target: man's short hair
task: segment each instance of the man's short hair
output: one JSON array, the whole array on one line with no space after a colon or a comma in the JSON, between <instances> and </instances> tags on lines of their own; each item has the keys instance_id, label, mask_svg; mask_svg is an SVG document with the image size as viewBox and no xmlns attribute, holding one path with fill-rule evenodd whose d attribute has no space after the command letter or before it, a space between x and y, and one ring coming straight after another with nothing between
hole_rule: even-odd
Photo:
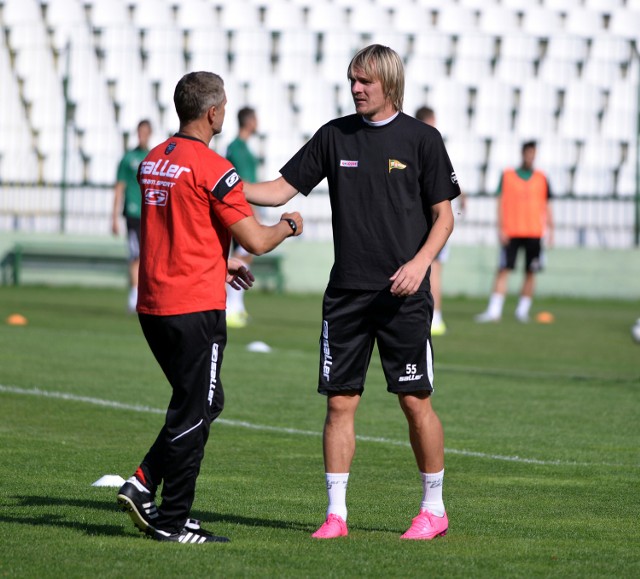
<instances>
[{"instance_id":1,"label":"man's short hair","mask_svg":"<svg viewBox=\"0 0 640 579\"><path fill-rule=\"evenodd\" d=\"M143 119L141 120L140 120L137 126L137 128L138 130L145 126L150 130L152 130L152 125L149 119Z\"/></svg>"},{"instance_id":2,"label":"man's short hair","mask_svg":"<svg viewBox=\"0 0 640 579\"><path fill-rule=\"evenodd\" d=\"M212 106L220 106L225 99L224 83L222 78L214 73L201 71L189 73L183 76L177 84L174 93L174 101L176 112L182 125L186 124L199 118Z\"/></svg>"},{"instance_id":3,"label":"man's short hair","mask_svg":"<svg viewBox=\"0 0 640 579\"><path fill-rule=\"evenodd\" d=\"M537 142L534 140L523 142L521 152L523 153L528 149L533 148L534 150L537 146Z\"/></svg>"},{"instance_id":4,"label":"man's short hair","mask_svg":"<svg viewBox=\"0 0 640 579\"><path fill-rule=\"evenodd\" d=\"M422 106L416 110L415 117L422 122L432 122L435 118L435 113L434 109L428 106Z\"/></svg>"},{"instance_id":5,"label":"man's short hair","mask_svg":"<svg viewBox=\"0 0 640 579\"><path fill-rule=\"evenodd\" d=\"M401 58L395 51L388 47L377 44L373 44L358 51L349 64L347 77L351 80L355 77L355 70L359 69L372 78L380 80L385 96L390 99L396 111L401 111L403 106L404 88L404 67Z\"/></svg>"},{"instance_id":6,"label":"man's short hair","mask_svg":"<svg viewBox=\"0 0 640 579\"><path fill-rule=\"evenodd\" d=\"M246 106L240 109L237 114L238 122L239 127L241 128L245 127L249 120L256 117L256 111L251 107Z\"/></svg>"}]
</instances>

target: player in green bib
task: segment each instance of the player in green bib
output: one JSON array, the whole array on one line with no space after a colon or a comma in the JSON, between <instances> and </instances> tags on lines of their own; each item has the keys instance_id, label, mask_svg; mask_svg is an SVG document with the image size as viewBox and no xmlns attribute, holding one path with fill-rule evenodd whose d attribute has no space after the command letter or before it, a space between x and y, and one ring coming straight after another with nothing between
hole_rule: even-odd
<instances>
[{"instance_id":1,"label":"player in green bib","mask_svg":"<svg viewBox=\"0 0 640 579\"><path fill-rule=\"evenodd\" d=\"M250 107L243 107L238 112L238 121L239 129L237 137L229 144L225 157L232 163L241 179L246 183L257 183L257 172L259 161L248 146L249 139L256 133L258 126L256 111ZM244 303L244 290L227 287L227 326L235 328L241 328L247 326L248 316ZM234 241L233 257L240 259L249 267L254 257Z\"/></svg>"},{"instance_id":2,"label":"player in green bib","mask_svg":"<svg viewBox=\"0 0 640 579\"><path fill-rule=\"evenodd\" d=\"M126 221L129 256L129 280L130 288L128 300L128 312L133 313L136 309L138 290L138 283L140 224L142 199L137 179L138 167L147 155L149 151L149 142L152 131L150 120L141 120L137 126L138 145L125 153L118 166L116 184L114 190L114 199L112 219L112 233L117 236L120 232L120 215L124 216Z\"/></svg>"}]
</instances>

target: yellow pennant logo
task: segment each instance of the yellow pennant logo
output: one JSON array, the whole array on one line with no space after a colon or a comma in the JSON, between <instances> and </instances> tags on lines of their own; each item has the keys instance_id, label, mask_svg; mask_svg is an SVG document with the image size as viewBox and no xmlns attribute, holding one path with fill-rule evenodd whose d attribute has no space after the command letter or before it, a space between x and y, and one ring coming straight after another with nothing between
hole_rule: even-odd
<instances>
[{"instance_id":1,"label":"yellow pennant logo","mask_svg":"<svg viewBox=\"0 0 640 579\"><path fill-rule=\"evenodd\" d=\"M395 159L389 159L389 173L394 169L398 169L402 170L406 168L406 165L399 161Z\"/></svg>"}]
</instances>

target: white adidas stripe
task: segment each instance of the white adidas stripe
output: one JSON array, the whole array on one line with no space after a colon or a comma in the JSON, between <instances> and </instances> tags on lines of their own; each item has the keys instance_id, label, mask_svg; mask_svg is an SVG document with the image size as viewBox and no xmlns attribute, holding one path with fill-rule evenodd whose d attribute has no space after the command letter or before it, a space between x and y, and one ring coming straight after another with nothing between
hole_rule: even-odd
<instances>
[{"instance_id":1,"label":"white adidas stripe","mask_svg":"<svg viewBox=\"0 0 640 579\"><path fill-rule=\"evenodd\" d=\"M85 396L81 396L62 392L41 390L37 388L27 389L11 386L0 385L0 393L8 393L58 399L142 413L165 414L167 410L140 405L130 404ZM614 467L639 468L640 464L624 464L597 462L592 463L555 460L545 460L515 456L510 456L449 448L445 448L446 454L476 458L548 466L575 466L598 467L605 466ZM321 432L256 424L250 422L218 418L215 423L229 426L276 433L316 437L323 436ZM357 435L357 440L365 442L379 443L387 445L409 447L409 442L385 438Z\"/></svg>"}]
</instances>

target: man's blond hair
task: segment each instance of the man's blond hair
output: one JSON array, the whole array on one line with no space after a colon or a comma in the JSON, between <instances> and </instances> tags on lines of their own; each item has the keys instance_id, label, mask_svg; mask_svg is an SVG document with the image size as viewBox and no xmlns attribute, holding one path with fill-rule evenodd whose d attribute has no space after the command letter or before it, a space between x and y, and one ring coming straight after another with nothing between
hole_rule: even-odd
<instances>
[{"instance_id":1,"label":"man's blond hair","mask_svg":"<svg viewBox=\"0 0 640 579\"><path fill-rule=\"evenodd\" d=\"M388 47L377 44L373 44L358 51L351 61L348 68L348 78L352 81L355 77L355 70L361 70L369 77L380 80L384 94L390 101L397 111L402 111L404 92L404 68L402 60L396 52Z\"/></svg>"}]
</instances>

